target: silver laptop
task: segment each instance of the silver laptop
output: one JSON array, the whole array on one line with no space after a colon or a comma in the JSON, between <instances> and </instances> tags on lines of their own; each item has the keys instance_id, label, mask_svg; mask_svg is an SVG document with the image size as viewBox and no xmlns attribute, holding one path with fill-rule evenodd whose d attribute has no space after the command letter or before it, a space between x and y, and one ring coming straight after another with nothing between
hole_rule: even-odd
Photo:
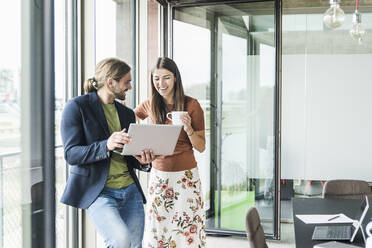
<instances>
[{"instance_id":1,"label":"silver laptop","mask_svg":"<svg viewBox=\"0 0 372 248\"><path fill-rule=\"evenodd\" d=\"M132 139L131 143L124 145L123 149L114 150L114 152L118 153L122 155L140 155L143 150L152 149L155 155L172 155L174 151L176 145L183 125L173 125L151 124L137 124L131 123L128 130L128 134Z\"/></svg>"},{"instance_id":2,"label":"silver laptop","mask_svg":"<svg viewBox=\"0 0 372 248\"><path fill-rule=\"evenodd\" d=\"M362 228L362 223L369 208L369 204L367 196L365 196L358 211L356 215L355 221L352 225L342 226L316 226L313 233L312 240L348 240L352 243L359 229Z\"/></svg>"}]
</instances>

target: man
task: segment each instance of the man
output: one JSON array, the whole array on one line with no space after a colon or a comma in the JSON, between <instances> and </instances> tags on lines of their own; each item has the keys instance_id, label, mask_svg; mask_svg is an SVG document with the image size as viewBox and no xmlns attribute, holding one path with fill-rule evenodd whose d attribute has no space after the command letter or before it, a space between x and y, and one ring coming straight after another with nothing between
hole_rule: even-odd
<instances>
[{"instance_id":1,"label":"man","mask_svg":"<svg viewBox=\"0 0 372 248\"><path fill-rule=\"evenodd\" d=\"M141 247L144 224L144 214L143 205L145 198L134 169L134 168L148 172L151 168L151 163L155 158L153 151L143 151L142 156L122 156L113 152L116 149L121 149L132 140L126 133L130 123L135 122L135 116L132 110L114 100L124 100L127 91L131 89L131 78L130 67L124 62L114 58L102 60L96 67L95 76L85 82L84 89L87 94L73 99L67 103L62 116L61 130L65 159L71 165L69 177L61 201L66 204L79 208L86 209L97 230L103 237L107 246L114 248Z\"/></svg>"}]
</instances>

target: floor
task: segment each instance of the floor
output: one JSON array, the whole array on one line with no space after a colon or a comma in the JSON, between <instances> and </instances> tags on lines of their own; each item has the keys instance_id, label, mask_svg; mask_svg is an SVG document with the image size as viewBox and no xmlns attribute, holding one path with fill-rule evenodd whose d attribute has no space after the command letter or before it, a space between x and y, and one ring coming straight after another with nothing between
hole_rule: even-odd
<instances>
[{"instance_id":1,"label":"floor","mask_svg":"<svg viewBox=\"0 0 372 248\"><path fill-rule=\"evenodd\" d=\"M291 248L296 247L295 242L293 221L292 200L281 200L281 217L282 221L281 226L281 235L280 240L271 240L267 239L266 241L269 247L270 248ZM249 243L245 237L238 237L234 236L226 237L220 237L207 235L207 248L217 248L221 247L236 248L249 248ZM256 207L259 207L261 218L261 223L265 230L272 230L272 205L265 206L265 201L260 201L256 203ZM306 192L313 197L320 197L319 192L321 192L321 187L319 183L317 184L314 183L311 187L303 186L302 191Z\"/></svg>"},{"instance_id":2,"label":"floor","mask_svg":"<svg viewBox=\"0 0 372 248\"><path fill-rule=\"evenodd\" d=\"M281 200L281 215L283 223L281 223L281 235L280 240L266 240L269 248L286 248L295 247L294 230L293 224L292 209L292 201ZM207 248L217 248L221 247L236 248L249 248L248 240L244 237L231 236L229 237L213 236L207 235ZM265 230L272 230L272 206L265 207L263 201L261 202L256 202L256 207L259 207L261 216L261 223ZM265 221L266 218L269 221Z\"/></svg>"},{"instance_id":3,"label":"floor","mask_svg":"<svg viewBox=\"0 0 372 248\"><path fill-rule=\"evenodd\" d=\"M244 237L221 237L211 236L207 235L207 248L217 248L221 247L236 248L249 248L248 240ZM267 245L268 243L269 248L290 248L295 247L294 236L293 224L289 223L281 223L281 240L267 240Z\"/></svg>"}]
</instances>

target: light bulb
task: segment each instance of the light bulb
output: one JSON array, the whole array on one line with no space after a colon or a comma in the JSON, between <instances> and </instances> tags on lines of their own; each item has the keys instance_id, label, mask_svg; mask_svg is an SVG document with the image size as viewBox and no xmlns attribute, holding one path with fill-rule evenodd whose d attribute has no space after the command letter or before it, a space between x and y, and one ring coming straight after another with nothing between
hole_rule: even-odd
<instances>
[{"instance_id":1,"label":"light bulb","mask_svg":"<svg viewBox=\"0 0 372 248\"><path fill-rule=\"evenodd\" d=\"M359 40L358 41L360 45L362 42L362 38L365 34L366 32L364 28L361 24L361 16L357 9L353 15L352 27L350 31L350 33L351 37L355 40Z\"/></svg>"},{"instance_id":2,"label":"light bulb","mask_svg":"<svg viewBox=\"0 0 372 248\"><path fill-rule=\"evenodd\" d=\"M340 0L330 0L330 4L331 6L324 14L323 21L326 26L330 28L336 28L340 26L343 22L345 18L345 16L344 12L340 7L339 2L340 4Z\"/></svg>"}]
</instances>

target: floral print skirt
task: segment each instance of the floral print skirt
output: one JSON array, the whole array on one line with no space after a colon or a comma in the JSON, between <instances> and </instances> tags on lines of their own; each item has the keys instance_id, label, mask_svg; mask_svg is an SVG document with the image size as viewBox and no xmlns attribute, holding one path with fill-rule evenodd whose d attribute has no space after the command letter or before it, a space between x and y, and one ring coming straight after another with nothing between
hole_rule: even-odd
<instances>
[{"instance_id":1,"label":"floral print skirt","mask_svg":"<svg viewBox=\"0 0 372 248\"><path fill-rule=\"evenodd\" d=\"M146 248L162 248L205 247L206 238L205 231L205 212L203 209L203 204L199 174L197 168L176 172L166 172L157 170L152 168L150 175L148 194L148 199L146 211L144 246Z\"/></svg>"}]
</instances>

